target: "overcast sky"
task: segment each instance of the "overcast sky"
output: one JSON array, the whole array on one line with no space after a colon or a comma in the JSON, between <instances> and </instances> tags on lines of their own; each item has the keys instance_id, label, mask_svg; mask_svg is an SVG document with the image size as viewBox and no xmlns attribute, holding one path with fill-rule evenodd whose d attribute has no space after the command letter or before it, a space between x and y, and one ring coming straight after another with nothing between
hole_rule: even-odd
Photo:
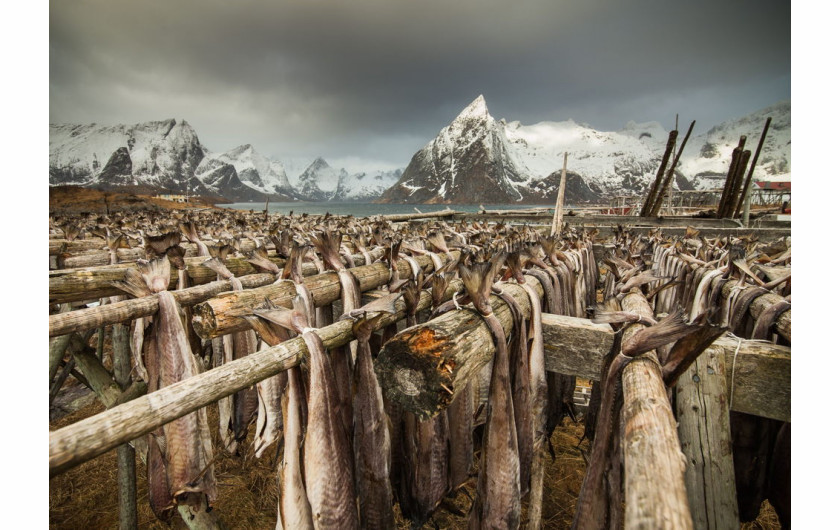
<instances>
[{"instance_id":1,"label":"overcast sky","mask_svg":"<svg viewBox=\"0 0 840 530\"><path fill-rule=\"evenodd\" d=\"M333 1L85 0L49 2L49 117L51 123L131 123L172 118L188 120L207 149L221 152L248 142L264 154L280 159L324 156L331 164L402 166L479 94L484 95L492 116L527 123L573 119L601 130L619 130L628 121L657 121L670 128L678 112L681 124L696 118L698 131L791 97L791 3L771 0L685 2L669 0L498 1L378 0Z\"/></svg>"}]
</instances>

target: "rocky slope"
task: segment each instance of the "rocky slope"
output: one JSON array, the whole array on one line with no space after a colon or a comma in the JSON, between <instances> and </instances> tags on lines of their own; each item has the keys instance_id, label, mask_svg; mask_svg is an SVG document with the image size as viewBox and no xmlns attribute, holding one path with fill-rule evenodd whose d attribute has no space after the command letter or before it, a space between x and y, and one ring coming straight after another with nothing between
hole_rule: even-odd
<instances>
[{"instance_id":1,"label":"rocky slope","mask_svg":"<svg viewBox=\"0 0 840 530\"><path fill-rule=\"evenodd\" d=\"M350 174L344 169L334 169L322 158L315 159L294 181L297 187L291 183L283 163L260 154L252 145L246 144L222 153L212 153L202 146L191 126L186 121L167 120L131 125L104 126L50 124L50 186L73 185L111 190L121 189L196 195L226 199L233 202L263 201L267 198L274 201L310 200L315 201L363 201L378 198L383 191L395 183L403 171L393 170Z\"/></svg>"},{"instance_id":2,"label":"rocky slope","mask_svg":"<svg viewBox=\"0 0 840 530\"><path fill-rule=\"evenodd\" d=\"M646 193L660 164L669 132L656 122L639 123L631 122L618 132L603 132L571 120L524 125L516 121L495 120L490 114L483 96L479 96L430 142L415 154L399 181L382 195L381 202L426 203L552 203L556 196L564 153L569 152L568 164L567 203L584 203L622 194L639 195ZM706 133L694 134L687 144L676 172L676 186L680 189L701 189L721 186L716 177L726 174L732 150L742 133L748 136L748 146L757 144L766 116L774 116L774 123L761 154L761 163L756 170L756 179L789 171L790 149L790 104L783 102L753 114L715 126Z\"/></svg>"}]
</instances>

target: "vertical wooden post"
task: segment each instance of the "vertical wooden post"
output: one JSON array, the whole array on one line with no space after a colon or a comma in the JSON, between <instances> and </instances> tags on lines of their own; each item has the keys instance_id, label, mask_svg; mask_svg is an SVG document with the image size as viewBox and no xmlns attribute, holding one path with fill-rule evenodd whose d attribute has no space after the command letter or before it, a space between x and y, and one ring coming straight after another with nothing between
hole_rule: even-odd
<instances>
[{"instance_id":1,"label":"vertical wooden post","mask_svg":"<svg viewBox=\"0 0 840 530\"><path fill-rule=\"evenodd\" d=\"M650 215L650 211L657 196L659 191L659 187L667 169L670 156L675 146L678 133L678 130L671 130L669 134L664 155L654 181L641 209L640 214L641 217L646 217Z\"/></svg>"},{"instance_id":2,"label":"vertical wooden post","mask_svg":"<svg viewBox=\"0 0 840 530\"><path fill-rule=\"evenodd\" d=\"M739 522L732 451L724 358L726 352L722 347L713 345L705 351L679 379L676 388L676 403L679 439L687 461L685 481L694 528L721 529L739 528Z\"/></svg>"},{"instance_id":3,"label":"vertical wooden post","mask_svg":"<svg viewBox=\"0 0 840 530\"><path fill-rule=\"evenodd\" d=\"M133 530L137 528L136 473L135 449L127 443L117 447L117 466L119 517L119 530ZM112 335L114 374L115 381L124 392L131 383L131 359L129 326L122 324L115 324L112 329Z\"/></svg>"},{"instance_id":4,"label":"vertical wooden post","mask_svg":"<svg viewBox=\"0 0 840 530\"><path fill-rule=\"evenodd\" d=\"M740 155L744 148L746 141L746 136L741 136L737 147L733 149L731 162L722 192L716 218L723 218L725 212L724 208L732 192L732 186L738 166Z\"/></svg>"},{"instance_id":5,"label":"vertical wooden post","mask_svg":"<svg viewBox=\"0 0 840 530\"><path fill-rule=\"evenodd\" d=\"M742 220L742 224L745 228L749 228L749 218L751 202L751 185L749 176L748 175L747 182L745 185L744 192L743 207Z\"/></svg>"},{"instance_id":6,"label":"vertical wooden post","mask_svg":"<svg viewBox=\"0 0 840 530\"><path fill-rule=\"evenodd\" d=\"M568 152L564 152L564 159L559 186L553 221L552 223L551 234L553 236L562 229L563 217L563 210L566 180L566 176Z\"/></svg>"},{"instance_id":7,"label":"vertical wooden post","mask_svg":"<svg viewBox=\"0 0 840 530\"><path fill-rule=\"evenodd\" d=\"M743 150L739 158L738 167L736 171L735 176L729 197L726 202L724 216L726 218L733 218L737 210L737 205L742 187L742 183L746 172L747 165L751 156L751 150Z\"/></svg>"},{"instance_id":8,"label":"vertical wooden post","mask_svg":"<svg viewBox=\"0 0 840 530\"><path fill-rule=\"evenodd\" d=\"M736 215L744 203L745 199L749 193L750 186L754 170L771 122L772 117L768 117L765 123L763 131L761 136L754 156L752 160L751 165L744 184L744 187L735 210ZM745 227L748 222L745 221Z\"/></svg>"},{"instance_id":9,"label":"vertical wooden post","mask_svg":"<svg viewBox=\"0 0 840 530\"><path fill-rule=\"evenodd\" d=\"M70 342L71 334L68 334L56 337L50 342L49 353L49 361L50 383L52 385L61 360ZM61 304L60 312L65 313L73 310L70 303Z\"/></svg>"},{"instance_id":10,"label":"vertical wooden post","mask_svg":"<svg viewBox=\"0 0 840 530\"><path fill-rule=\"evenodd\" d=\"M670 191L671 185L673 181L675 170L685 146L693 130L696 120L693 120L687 132L682 141L679 149L668 171L664 180L663 185L650 210L649 216L657 216L663 202L666 193Z\"/></svg>"}]
</instances>

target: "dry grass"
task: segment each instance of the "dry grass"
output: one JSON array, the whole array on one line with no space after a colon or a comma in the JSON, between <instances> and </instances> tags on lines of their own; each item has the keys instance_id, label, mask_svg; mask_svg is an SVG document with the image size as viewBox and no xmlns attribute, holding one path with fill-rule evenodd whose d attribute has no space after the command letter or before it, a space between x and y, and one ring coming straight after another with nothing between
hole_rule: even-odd
<instances>
[{"instance_id":1,"label":"dry grass","mask_svg":"<svg viewBox=\"0 0 840 530\"><path fill-rule=\"evenodd\" d=\"M50 529L71 529L114 528L118 526L116 491L116 451L111 451L50 480L49 489ZM244 458L223 453L217 455L215 467L220 496L215 505L221 519L231 528L269 529L275 527L277 496L274 452L268 450L261 459L254 459L252 449L250 456ZM583 424L567 422L552 435L556 459L547 461L543 508L543 527L548 528L570 528L585 470L581 451L589 448L588 440L578 445L583 433ZM423 528L466 528L469 510L475 491L474 483L466 486L464 491L445 502ZM140 529L187 528L176 514L169 525L156 520L149 505L144 463L137 457L138 518ZM742 524L741 530L773 530L781 528L772 508L766 501L756 522ZM100 412L104 408L97 402L49 425L52 430ZM216 407L209 407L208 413L215 444L219 448ZM397 528L411 529L410 522L402 518L396 505ZM527 497L523 503L522 525L527 522ZM447 508L459 510L465 515L457 515ZM250 449L252 441L250 436L245 445Z\"/></svg>"},{"instance_id":2,"label":"dry grass","mask_svg":"<svg viewBox=\"0 0 840 530\"><path fill-rule=\"evenodd\" d=\"M144 194L141 188L137 188L134 192L112 191L104 191L76 186L56 186L49 189L49 213L73 213L88 212L100 214L106 214L106 209L112 213L116 211L163 210L174 210L199 207L201 208L212 207L212 205L198 200L190 203L180 203L156 198L153 191Z\"/></svg>"}]
</instances>

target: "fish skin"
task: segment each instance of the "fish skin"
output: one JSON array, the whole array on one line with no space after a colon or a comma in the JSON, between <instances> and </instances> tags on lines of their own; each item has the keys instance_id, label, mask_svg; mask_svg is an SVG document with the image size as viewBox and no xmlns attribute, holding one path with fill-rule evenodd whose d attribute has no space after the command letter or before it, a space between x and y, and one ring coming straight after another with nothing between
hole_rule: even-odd
<instances>
[{"instance_id":1,"label":"fish skin","mask_svg":"<svg viewBox=\"0 0 840 530\"><path fill-rule=\"evenodd\" d=\"M546 434L547 426L548 402L548 393L546 376L540 302L539 297L535 290L527 283L522 285L528 295L531 306L531 333L532 337L529 354L529 365L531 408L533 420L533 455L531 463L529 517L528 528L535 530L540 529L542 522L542 506L544 475L544 456L548 441Z\"/></svg>"},{"instance_id":2,"label":"fish skin","mask_svg":"<svg viewBox=\"0 0 840 530\"><path fill-rule=\"evenodd\" d=\"M510 377L509 360L504 331L498 319L492 314L484 319L490 328L496 344L496 353L493 364L487 410L487 424L485 429L476 496L470 515L469 528L518 528L519 524L521 506L520 502L519 461Z\"/></svg>"},{"instance_id":3,"label":"fish skin","mask_svg":"<svg viewBox=\"0 0 840 530\"><path fill-rule=\"evenodd\" d=\"M364 322L353 329L364 328L365 332L357 334L359 344L353 378L356 391L353 401L354 423L354 450L356 470L356 489L359 499L360 520L363 528L380 529L393 529L395 525L390 477L391 454L390 437L381 388L374 372L372 354L369 341L371 329Z\"/></svg>"},{"instance_id":4,"label":"fish skin","mask_svg":"<svg viewBox=\"0 0 840 530\"><path fill-rule=\"evenodd\" d=\"M215 478L212 464L213 456L209 429L206 418L206 411L202 409L177 419L163 426L166 442L166 452L167 476L173 498L184 492L201 492L207 495L211 502L215 500L217 495ZM167 291L159 293L159 309L155 324L157 328L155 336L159 353L160 379L161 387L165 387L198 374L198 366L190 349L178 312L178 305L172 293Z\"/></svg>"},{"instance_id":5,"label":"fish skin","mask_svg":"<svg viewBox=\"0 0 840 530\"><path fill-rule=\"evenodd\" d=\"M234 437L237 442L242 442L247 436L248 427L256 420L258 405L257 389L253 386L234 393L233 399L233 420L232 424ZM251 330L233 333L234 360L240 359L256 351L256 334Z\"/></svg>"},{"instance_id":6,"label":"fish skin","mask_svg":"<svg viewBox=\"0 0 840 530\"><path fill-rule=\"evenodd\" d=\"M293 367L287 371L288 383L282 398L282 410L284 438L283 459L278 466L278 473L280 485L279 516L277 521L282 523L282 527L291 529L302 528L308 529L313 528L312 510L306 493L300 449L303 441L303 416L301 412L304 396L301 372L299 367Z\"/></svg>"},{"instance_id":7,"label":"fish skin","mask_svg":"<svg viewBox=\"0 0 840 530\"><path fill-rule=\"evenodd\" d=\"M339 405L335 379L321 339L314 332L304 332L302 336L310 352L310 377L307 427L304 442L304 468L307 496L312 509L313 524L315 528L360 528L354 489L353 455L342 418L334 412Z\"/></svg>"},{"instance_id":8,"label":"fish skin","mask_svg":"<svg viewBox=\"0 0 840 530\"><path fill-rule=\"evenodd\" d=\"M218 400L220 437L225 450L232 454L236 452L238 443L233 435L233 403L234 397L231 395ZM225 335L218 340L222 346L222 359L223 363L231 362L234 358L233 339L232 335Z\"/></svg>"},{"instance_id":9,"label":"fish skin","mask_svg":"<svg viewBox=\"0 0 840 530\"><path fill-rule=\"evenodd\" d=\"M415 511L412 515L412 520L417 527L426 522L440 503L448 489L448 419L446 414L440 414L427 420L417 420L417 466L413 474L412 489L412 495L415 500Z\"/></svg>"},{"instance_id":10,"label":"fish skin","mask_svg":"<svg viewBox=\"0 0 840 530\"><path fill-rule=\"evenodd\" d=\"M448 417L450 449L449 454L449 488L452 492L464 485L468 480L473 467L474 448L473 443L474 406L473 397L473 383L469 382L459 393L455 395L446 411Z\"/></svg>"},{"instance_id":11,"label":"fish skin","mask_svg":"<svg viewBox=\"0 0 840 530\"><path fill-rule=\"evenodd\" d=\"M524 495L529 491L531 467L533 458L534 434L530 378L530 367L528 355L527 338L528 332L524 315L516 299L500 289L496 293L506 302L512 314L514 324L511 335L509 353L513 403L520 463L520 480L521 494Z\"/></svg>"}]
</instances>

